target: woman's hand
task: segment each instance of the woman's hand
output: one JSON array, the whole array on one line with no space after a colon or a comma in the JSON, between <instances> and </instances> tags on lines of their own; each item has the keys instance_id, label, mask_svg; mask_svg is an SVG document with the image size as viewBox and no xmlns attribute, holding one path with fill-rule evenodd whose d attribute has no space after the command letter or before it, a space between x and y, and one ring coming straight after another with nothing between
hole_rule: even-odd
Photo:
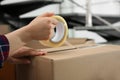
<instances>
[{"instance_id":1,"label":"woman's hand","mask_svg":"<svg viewBox=\"0 0 120 80\"><path fill-rule=\"evenodd\" d=\"M31 63L30 57L39 56L45 55L47 52L43 51L38 51L38 50L27 47L23 47L17 50L11 54L9 55L7 60L12 63L19 64L27 64Z\"/></svg>"},{"instance_id":2,"label":"woman's hand","mask_svg":"<svg viewBox=\"0 0 120 80\"><path fill-rule=\"evenodd\" d=\"M12 32L5 35L9 41L10 47L10 54L11 54L16 50L23 46L24 45L28 42L32 40L45 40L49 39L50 35L51 37L51 32L56 25L57 25L58 21L55 19L51 17L55 14L51 13L44 13L44 14L39 16L34 19L27 25L23 27Z\"/></svg>"},{"instance_id":3,"label":"woman's hand","mask_svg":"<svg viewBox=\"0 0 120 80\"><path fill-rule=\"evenodd\" d=\"M25 27L27 32L30 36L28 36L32 39L39 40L45 40L49 39L51 32L52 29L57 25L58 21L55 19L51 17L55 14L51 13L46 13L37 17L32 21Z\"/></svg>"}]
</instances>

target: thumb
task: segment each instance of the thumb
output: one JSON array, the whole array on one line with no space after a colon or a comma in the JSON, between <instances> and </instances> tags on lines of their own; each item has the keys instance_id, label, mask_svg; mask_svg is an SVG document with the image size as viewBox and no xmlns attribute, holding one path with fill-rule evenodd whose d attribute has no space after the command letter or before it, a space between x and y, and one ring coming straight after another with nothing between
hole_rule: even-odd
<instances>
[{"instance_id":1,"label":"thumb","mask_svg":"<svg viewBox=\"0 0 120 80\"><path fill-rule=\"evenodd\" d=\"M47 12L43 14L42 13L41 17L50 17L54 15L55 14L51 12Z\"/></svg>"}]
</instances>

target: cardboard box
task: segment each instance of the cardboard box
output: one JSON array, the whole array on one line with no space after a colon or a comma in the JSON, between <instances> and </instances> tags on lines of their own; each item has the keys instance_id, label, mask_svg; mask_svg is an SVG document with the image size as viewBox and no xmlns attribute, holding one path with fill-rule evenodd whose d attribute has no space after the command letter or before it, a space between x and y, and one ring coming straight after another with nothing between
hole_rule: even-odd
<instances>
[{"instance_id":1,"label":"cardboard box","mask_svg":"<svg viewBox=\"0 0 120 80\"><path fill-rule=\"evenodd\" d=\"M47 50L49 53L48 54L44 56L40 56L32 58L32 63L30 64L24 65L17 65L17 70L16 74L17 80L120 80L120 46L114 45L84 45L80 46L77 46L77 48L69 47L65 47L47 49Z\"/></svg>"},{"instance_id":2,"label":"cardboard box","mask_svg":"<svg viewBox=\"0 0 120 80\"><path fill-rule=\"evenodd\" d=\"M0 34L5 34L11 32L11 29L9 25L5 24L1 25L0 26Z\"/></svg>"}]
</instances>

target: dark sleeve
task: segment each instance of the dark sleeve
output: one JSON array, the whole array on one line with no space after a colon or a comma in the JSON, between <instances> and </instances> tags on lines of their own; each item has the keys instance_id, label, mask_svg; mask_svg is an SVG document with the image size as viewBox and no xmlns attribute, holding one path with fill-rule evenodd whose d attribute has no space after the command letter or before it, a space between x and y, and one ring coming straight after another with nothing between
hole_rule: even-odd
<instances>
[{"instance_id":1,"label":"dark sleeve","mask_svg":"<svg viewBox=\"0 0 120 80\"><path fill-rule=\"evenodd\" d=\"M9 52L9 42L7 38L3 35L0 35L0 69L3 65L3 62L7 59Z\"/></svg>"}]
</instances>

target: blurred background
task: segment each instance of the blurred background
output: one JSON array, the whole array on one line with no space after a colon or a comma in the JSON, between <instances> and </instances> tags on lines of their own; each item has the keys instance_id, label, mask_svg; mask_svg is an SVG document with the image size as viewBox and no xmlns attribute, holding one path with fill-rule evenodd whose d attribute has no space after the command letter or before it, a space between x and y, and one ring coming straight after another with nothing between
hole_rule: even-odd
<instances>
[{"instance_id":1,"label":"blurred background","mask_svg":"<svg viewBox=\"0 0 120 80\"><path fill-rule=\"evenodd\" d=\"M94 39L96 43L102 43L107 42L107 43L111 42L115 42L115 44L117 40L117 44L119 43L120 33L119 27L120 25L120 0L1 0L0 5L0 24L5 24L9 25L12 29L13 30L17 29L27 24L33 19L37 16L45 12L53 12L57 15L64 17L68 24L69 30L69 37L75 38L78 37L78 38L85 37L92 39ZM91 36L92 35L94 36Z\"/></svg>"},{"instance_id":2,"label":"blurred background","mask_svg":"<svg viewBox=\"0 0 120 80\"><path fill-rule=\"evenodd\" d=\"M96 42L94 43L103 43L110 44L108 43L116 44L120 45L120 0L0 0L0 32L1 34L5 34L7 33L15 30L18 29L27 24L33 19L37 16L45 12L53 12L57 15L59 15L63 17L66 21L68 25L69 31L68 37L71 38L85 38L92 39ZM3 80L15 80L15 70L16 69L12 68L12 70L8 71L5 70L1 71L0 76L1 74L0 79ZM8 79L4 79L7 77L2 77L5 76L6 72L9 72L7 73L8 75L10 71L11 73L11 75L9 75ZM11 67L13 67L14 66L12 64Z\"/></svg>"}]
</instances>

